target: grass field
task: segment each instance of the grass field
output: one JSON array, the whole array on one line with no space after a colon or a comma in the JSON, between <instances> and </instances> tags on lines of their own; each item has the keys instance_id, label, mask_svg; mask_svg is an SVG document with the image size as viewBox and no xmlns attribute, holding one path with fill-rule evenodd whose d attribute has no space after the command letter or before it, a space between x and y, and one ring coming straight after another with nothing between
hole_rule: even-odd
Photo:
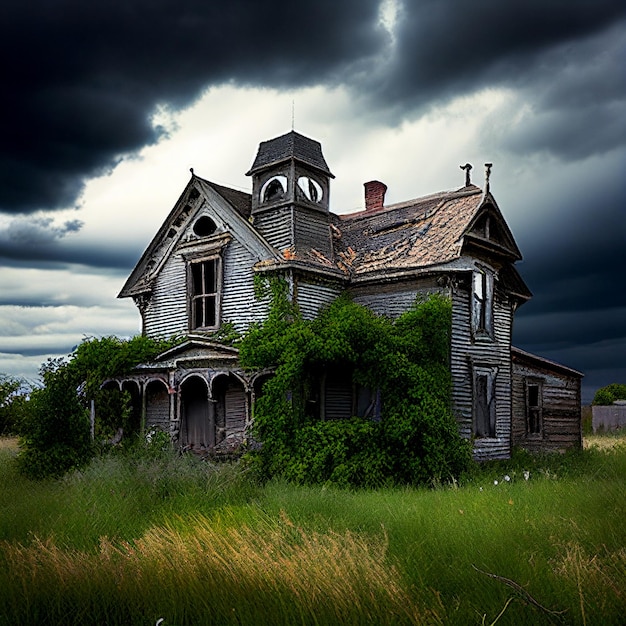
<instances>
[{"instance_id":1,"label":"grass field","mask_svg":"<svg viewBox=\"0 0 626 626\"><path fill-rule=\"evenodd\" d=\"M258 486L237 466L214 467L188 458L129 459L114 456L98 460L85 471L54 482L32 483L17 475L11 461L16 453L14 442L0 440L0 624L154 624L162 618L162 626L208 624L624 624L626 607L626 436L589 437L582 453L544 457L517 454L510 462L486 464L455 486L351 492L321 487L298 487L280 482Z\"/></svg>"}]
</instances>

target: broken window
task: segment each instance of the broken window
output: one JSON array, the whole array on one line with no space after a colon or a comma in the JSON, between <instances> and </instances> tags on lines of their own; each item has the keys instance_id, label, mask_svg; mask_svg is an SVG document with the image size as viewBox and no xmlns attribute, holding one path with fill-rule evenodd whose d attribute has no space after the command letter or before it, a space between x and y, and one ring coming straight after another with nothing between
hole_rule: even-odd
<instances>
[{"instance_id":1,"label":"broken window","mask_svg":"<svg viewBox=\"0 0 626 626\"><path fill-rule=\"evenodd\" d=\"M496 437L496 406L495 381L496 375L495 368L476 368L474 374L474 400L473 404L474 422L474 433L476 437Z\"/></svg>"},{"instance_id":2,"label":"broken window","mask_svg":"<svg viewBox=\"0 0 626 626\"><path fill-rule=\"evenodd\" d=\"M207 329L216 328L219 324L219 286L221 282L220 277L220 258L214 258L190 263L190 329Z\"/></svg>"},{"instance_id":3,"label":"broken window","mask_svg":"<svg viewBox=\"0 0 626 626\"><path fill-rule=\"evenodd\" d=\"M494 279L492 273L482 269L478 269L473 273L472 284L472 329L475 336L479 335L492 336L493 332L493 297Z\"/></svg>"},{"instance_id":4,"label":"broken window","mask_svg":"<svg viewBox=\"0 0 626 626\"><path fill-rule=\"evenodd\" d=\"M530 379L526 381L526 431L528 435L540 435L542 432L542 390L540 381Z\"/></svg>"}]
</instances>

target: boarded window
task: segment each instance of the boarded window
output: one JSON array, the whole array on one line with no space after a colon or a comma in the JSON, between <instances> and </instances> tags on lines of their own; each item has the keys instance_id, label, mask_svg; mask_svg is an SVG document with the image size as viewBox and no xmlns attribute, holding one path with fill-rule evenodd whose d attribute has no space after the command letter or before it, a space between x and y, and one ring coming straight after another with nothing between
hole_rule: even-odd
<instances>
[{"instance_id":1,"label":"boarded window","mask_svg":"<svg viewBox=\"0 0 626 626\"><path fill-rule=\"evenodd\" d=\"M495 373L493 369L476 369L474 376L474 433L476 437L496 437L496 412L495 389Z\"/></svg>"},{"instance_id":2,"label":"boarded window","mask_svg":"<svg viewBox=\"0 0 626 626\"><path fill-rule=\"evenodd\" d=\"M542 390L540 381L528 380L526 382L526 431L528 435L540 435L542 432Z\"/></svg>"},{"instance_id":3,"label":"boarded window","mask_svg":"<svg viewBox=\"0 0 626 626\"><path fill-rule=\"evenodd\" d=\"M219 297L220 275L220 262L219 258L190 263L190 329L216 328L219 324Z\"/></svg>"},{"instance_id":4,"label":"boarded window","mask_svg":"<svg viewBox=\"0 0 626 626\"><path fill-rule=\"evenodd\" d=\"M493 274L485 270L478 270L473 273L472 284L472 328L474 335L481 335L492 336L493 332L493 293L494 283Z\"/></svg>"}]
</instances>

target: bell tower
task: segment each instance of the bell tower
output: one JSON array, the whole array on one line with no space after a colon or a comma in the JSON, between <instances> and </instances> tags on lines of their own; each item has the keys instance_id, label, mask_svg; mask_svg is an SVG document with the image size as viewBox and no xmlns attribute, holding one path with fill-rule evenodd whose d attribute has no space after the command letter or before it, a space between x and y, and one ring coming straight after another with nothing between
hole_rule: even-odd
<instances>
[{"instance_id":1,"label":"bell tower","mask_svg":"<svg viewBox=\"0 0 626 626\"><path fill-rule=\"evenodd\" d=\"M260 144L255 160L247 175L252 177L252 217L254 226L266 239L273 246L288 259L316 260L318 253L330 260L333 254L330 227L329 204L330 179L334 178L323 156L320 143L293 131Z\"/></svg>"}]
</instances>

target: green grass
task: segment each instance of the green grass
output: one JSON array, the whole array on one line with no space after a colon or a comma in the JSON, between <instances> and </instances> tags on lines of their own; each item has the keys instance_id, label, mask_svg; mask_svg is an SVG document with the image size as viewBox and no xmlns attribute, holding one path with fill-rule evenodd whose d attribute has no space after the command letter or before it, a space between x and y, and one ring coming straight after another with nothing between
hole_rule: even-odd
<instances>
[{"instance_id":1,"label":"green grass","mask_svg":"<svg viewBox=\"0 0 626 626\"><path fill-rule=\"evenodd\" d=\"M259 487L237 466L214 467L189 458L128 459L120 456L100 459L86 470L59 481L33 483L17 475L12 463L15 449L0 444L0 624L153 624L162 617L164 626L193 624L622 624L626 605L626 441L622 433L576 454L534 457L518 452L511 461L485 464L454 487L349 492L325 487L298 487L278 481Z\"/></svg>"}]
</instances>

